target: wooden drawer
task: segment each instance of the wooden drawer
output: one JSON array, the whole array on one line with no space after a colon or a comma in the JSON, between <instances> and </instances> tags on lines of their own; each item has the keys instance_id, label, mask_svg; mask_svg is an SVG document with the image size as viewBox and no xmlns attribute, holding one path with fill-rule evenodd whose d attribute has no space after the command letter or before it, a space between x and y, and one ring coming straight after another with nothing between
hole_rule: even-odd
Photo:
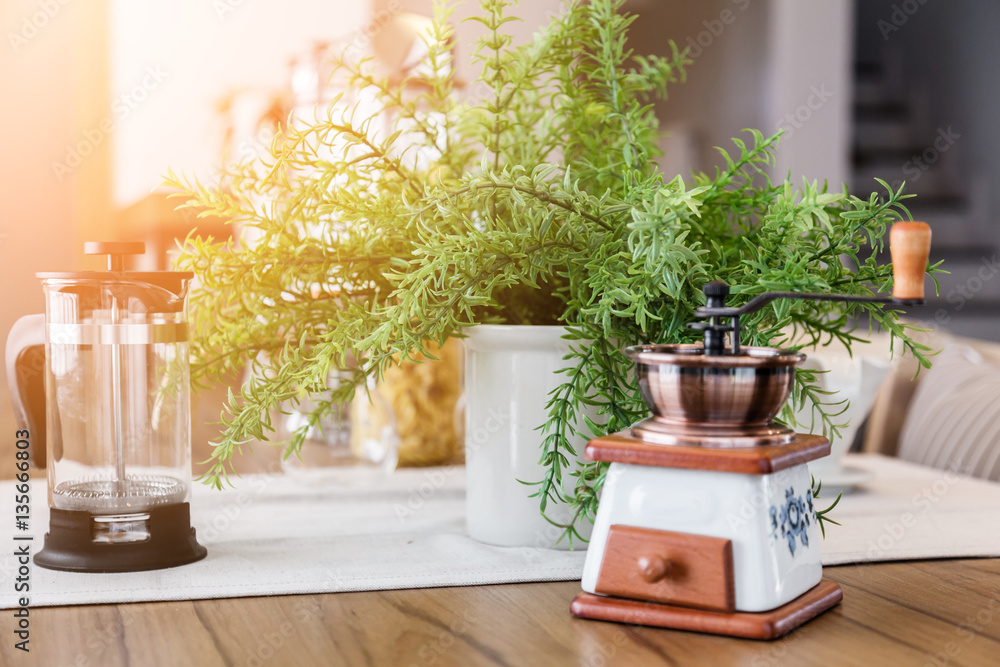
<instances>
[{"instance_id":1,"label":"wooden drawer","mask_svg":"<svg viewBox=\"0 0 1000 667\"><path fill-rule=\"evenodd\" d=\"M613 524L610 530L596 586L597 593L613 596L725 611L735 610L732 547L731 540L676 532Z\"/></svg>"}]
</instances>

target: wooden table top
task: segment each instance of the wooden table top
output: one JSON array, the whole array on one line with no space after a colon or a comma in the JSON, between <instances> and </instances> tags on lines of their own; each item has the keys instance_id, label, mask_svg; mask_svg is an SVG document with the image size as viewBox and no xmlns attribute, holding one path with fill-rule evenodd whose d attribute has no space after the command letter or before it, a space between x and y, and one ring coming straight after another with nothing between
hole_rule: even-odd
<instances>
[{"instance_id":1,"label":"wooden table top","mask_svg":"<svg viewBox=\"0 0 1000 667\"><path fill-rule=\"evenodd\" d=\"M361 665L417 667L451 665L751 665L991 665L1000 664L1000 558L828 567L824 575L843 585L844 603L787 636L771 643L575 619L568 612L569 602L579 590L578 582L544 583L453 588L31 609L31 655L13 649L8 615L0 648L2 665L89 666L228 665L264 666Z\"/></svg>"}]
</instances>

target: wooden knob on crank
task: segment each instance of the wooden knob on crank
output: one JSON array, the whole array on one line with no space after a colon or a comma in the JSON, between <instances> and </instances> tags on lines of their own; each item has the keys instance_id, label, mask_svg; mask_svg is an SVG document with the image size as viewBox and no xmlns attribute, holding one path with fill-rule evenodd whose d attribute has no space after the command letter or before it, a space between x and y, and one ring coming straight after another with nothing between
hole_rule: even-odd
<instances>
[{"instance_id":1,"label":"wooden knob on crank","mask_svg":"<svg viewBox=\"0 0 1000 667\"><path fill-rule=\"evenodd\" d=\"M649 583L654 583L664 578L669 575L671 568L671 564L669 560L658 556L644 555L639 557L637 562L640 575L643 579Z\"/></svg>"},{"instance_id":2,"label":"wooden knob on crank","mask_svg":"<svg viewBox=\"0 0 1000 667\"><path fill-rule=\"evenodd\" d=\"M929 256L932 232L929 225L923 222L901 221L893 225L890 232L890 250L892 259L894 281L893 298L903 300L924 300L924 278Z\"/></svg>"}]
</instances>

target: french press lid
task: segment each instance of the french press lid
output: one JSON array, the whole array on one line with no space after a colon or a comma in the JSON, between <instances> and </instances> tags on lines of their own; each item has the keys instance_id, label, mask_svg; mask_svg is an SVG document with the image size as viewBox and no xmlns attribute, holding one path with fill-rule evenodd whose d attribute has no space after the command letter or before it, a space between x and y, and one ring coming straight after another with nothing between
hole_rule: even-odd
<instances>
[{"instance_id":1,"label":"french press lid","mask_svg":"<svg viewBox=\"0 0 1000 667\"><path fill-rule=\"evenodd\" d=\"M192 279L194 274L186 271L126 271L124 267L125 255L141 255L145 253L145 242L84 242L84 255L107 255L107 271L49 272L40 272L35 275L41 280L97 281L129 281L157 286L176 295L181 295L186 288L186 281Z\"/></svg>"},{"instance_id":2,"label":"french press lid","mask_svg":"<svg viewBox=\"0 0 1000 667\"><path fill-rule=\"evenodd\" d=\"M36 273L37 277L60 292L78 294L86 302L98 303L102 292L110 292L123 303L127 301L138 301L147 312L171 313L182 310L188 285L194 274L186 271L150 271L144 272L124 270L125 256L145 254L144 242L85 242L84 253L90 255L108 255L107 271L45 272Z\"/></svg>"}]
</instances>

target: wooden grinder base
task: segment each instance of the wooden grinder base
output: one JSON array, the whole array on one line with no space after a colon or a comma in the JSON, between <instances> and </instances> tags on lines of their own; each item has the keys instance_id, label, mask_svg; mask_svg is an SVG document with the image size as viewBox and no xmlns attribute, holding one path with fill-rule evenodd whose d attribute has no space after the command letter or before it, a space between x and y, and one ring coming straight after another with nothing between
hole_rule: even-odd
<instances>
[{"instance_id":1,"label":"wooden grinder base","mask_svg":"<svg viewBox=\"0 0 1000 667\"><path fill-rule=\"evenodd\" d=\"M574 616L583 618L755 639L774 639L784 635L841 602L843 595L840 585L824 578L820 583L799 597L774 610L763 612L719 612L672 605L581 593L572 602L571 611Z\"/></svg>"}]
</instances>

